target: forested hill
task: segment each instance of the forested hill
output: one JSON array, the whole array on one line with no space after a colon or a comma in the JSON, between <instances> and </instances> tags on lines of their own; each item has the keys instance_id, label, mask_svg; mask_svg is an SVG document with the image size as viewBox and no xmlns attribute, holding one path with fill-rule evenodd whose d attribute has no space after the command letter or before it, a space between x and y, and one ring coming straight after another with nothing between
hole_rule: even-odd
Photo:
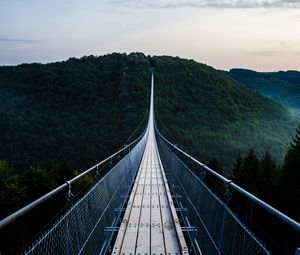
<instances>
[{"instance_id":1,"label":"forested hill","mask_svg":"<svg viewBox=\"0 0 300 255\"><path fill-rule=\"evenodd\" d=\"M228 72L230 77L238 81L252 89L257 91L266 96L271 98L296 111L300 114L300 72L296 71L288 71L272 72L266 73L243 69L233 69Z\"/></svg>"},{"instance_id":2,"label":"forested hill","mask_svg":"<svg viewBox=\"0 0 300 255\"><path fill-rule=\"evenodd\" d=\"M9 165L13 166L16 170L26 170L30 164L37 164L48 167L49 163L58 164L66 162L74 169L81 171L114 152L127 142L127 138L133 139L137 136L137 132L130 137L144 117L146 118L149 96L148 80L149 72L149 64L147 59L138 55L112 54L96 58L92 56L79 59L72 58L67 61L48 64L23 64L18 66L0 67L0 99L1 103L0 110L0 159L8 160ZM141 128L138 132L142 132Z\"/></svg>"},{"instance_id":3,"label":"forested hill","mask_svg":"<svg viewBox=\"0 0 300 255\"><path fill-rule=\"evenodd\" d=\"M29 165L39 165L46 168L50 161L56 164L67 162L74 169L81 170L93 164L122 146L141 121L146 116L149 96L149 67L154 66L156 75L156 91L157 123L163 133L172 141L177 143L195 156L206 162L213 157L217 157L226 167L228 174L234 159L239 151L244 152L252 147L262 152L267 148L278 161L282 160L295 127L286 109L278 104L240 85L222 73L208 66L189 60L165 56L159 57L149 57L141 53L123 54L114 54L97 57L91 56L78 59L72 58L63 62L47 64L25 64L17 66L0 67L0 97L1 101L0 112L0 160L5 160L18 172L28 169Z\"/></svg>"},{"instance_id":4,"label":"forested hill","mask_svg":"<svg viewBox=\"0 0 300 255\"><path fill-rule=\"evenodd\" d=\"M251 146L261 155L265 150L269 150L274 158L281 163L283 159L295 128L295 124L292 119L288 110L279 104L239 84L221 72L211 67L189 60L166 57L152 57L152 63L156 72L157 105L158 116L162 121L166 128L160 128L173 141L198 158L206 161L214 157L225 167L225 174L229 174L234 159L240 150L243 155Z\"/></svg>"}]
</instances>

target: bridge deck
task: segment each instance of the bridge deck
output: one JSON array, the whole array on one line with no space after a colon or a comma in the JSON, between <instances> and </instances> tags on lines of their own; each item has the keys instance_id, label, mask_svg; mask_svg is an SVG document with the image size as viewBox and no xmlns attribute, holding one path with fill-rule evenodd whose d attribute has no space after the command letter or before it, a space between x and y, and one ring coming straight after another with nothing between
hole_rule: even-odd
<instances>
[{"instance_id":1,"label":"bridge deck","mask_svg":"<svg viewBox=\"0 0 300 255\"><path fill-rule=\"evenodd\" d=\"M113 250L113 255L132 255L136 254L147 255L161 255L166 254L170 255L181 254L188 254L188 250L173 203L170 191L158 151L154 132L153 115L153 77L152 80L152 89L150 113L148 126L149 126L147 143L141 164L140 165L127 206L115 243Z\"/></svg>"},{"instance_id":2,"label":"bridge deck","mask_svg":"<svg viewBox=\"0 0 300 255\"><path fill-rule=\"evenodd\" d=\"M113 250L113 254L131 255L136 254L159 254L187 254L187 250L185 242L175 210L168 185L158 152L155 139L154 134L150 132L144 154L128 203Z\"/></svg>"}]
</instances>

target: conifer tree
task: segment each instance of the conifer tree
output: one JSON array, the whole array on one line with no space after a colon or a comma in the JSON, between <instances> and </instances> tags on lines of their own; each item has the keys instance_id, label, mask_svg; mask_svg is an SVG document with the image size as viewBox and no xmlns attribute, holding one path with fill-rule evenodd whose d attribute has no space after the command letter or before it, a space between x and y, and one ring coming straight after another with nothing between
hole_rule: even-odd
<instances>
[{"instance_id":1,"label":"conifer tree","mask_svg":"<svg viewBox=\"0 0 300 255\"><path fill-rule=\"evenodd\" d=\"M210 161L209 159L208 165L211 169L220 174L224 173L223 172L223 169L221 165L216 157L213 157Z\"/></svg>"},{"instance_id":2,"label":"conifer tree","mask_svg":"<svg viewBox=\"0 0 300 255\"><path fill-rule=\"evenodd\" d=\"M247 190L251 192L256 194L258 190L257 183L257 178L259 174L259 161L253 149L250 149L247 155L243 160L239 159L237 160L243 162L236 162L239 164L238 168L234 171L234 178L233 180Z\"/></svg>"},{"instance_id":3,"label":"conifer tree","mask_svg":"<svg viewBox=\"0 0 300 255\"><path fill-rule=\"evenodd\" d=\"M275 191L275 178L278 173L276 164L274 160L272 158L269 152L270 151L266 151L261 161L260 160L260 165L259 176L257 177L258 185L258 196L263 199L267 201L271 201Z\"/></svg>"},{"instance_id":4,"label":"conifer tree","mask_svg":"<svg viewBox=\"0 0 300 255\"><path fill-rule=\"evenodd\" d=\"M210 174L209 173L205 180L206 185L215 193L219 196L222 196L223 194L223 193L222 189L224 188L224 184L223 181L220 180L214 176ZM222 175L223 173L223 168L216 157L214 157L210 159L208 163L208 167L209 167L216 172Z\"/></svg>"},{"instance_id":5,"label":"conifer tree","mask_svg":"<svg viewBox=\"0 0 300 255\"><path fill-rule=\"evenodd\" d=\"M263 158L262 159L260 164L261 172L261 177L266 181L271 182L274 177L276 174L276 166L275 162L272 158L269 152L270 151L266 151Z\"/></svg>"},{"instance_id":6,"label":"conifer tree","mask_svg":"<svg viewBox=\"0 0 300 255\"><path fill-rule=\"evenodd\" d=\"M284 163L282 170L282 184L281 190L283 193L283 201L285 201L285 207L290 215L298 220L299 220L300 216L300 124L296 131L295 139L294 138L286 155Z\"/></svg>"},{"instance_id":7,"label":"conifer tree","mask_svg":"<svg viewBox=\"0 0 300 255\"><path fill-rule=\"evenodd\" d=\"M12 168L8 165L6 161L0 160L0 206L1 204L0 217L1 219L10 214L12 210L15 210L19 208L21 204L26 198L26 187L22 184L19 176L15 174L14 173Z\"/></svg>"},{"instance_id":8,"label":"conifer tree","mask_svg":"<svg viewBox=\"0 0 300 255\"><path fill-rule=\"evenodd\" d=\"M237 181L240 176L241 176L242 162L242 157L240 152L239 152L235 162L234 167L232 173L232 179L235 181Z\"/></svg>"}]
</instances>

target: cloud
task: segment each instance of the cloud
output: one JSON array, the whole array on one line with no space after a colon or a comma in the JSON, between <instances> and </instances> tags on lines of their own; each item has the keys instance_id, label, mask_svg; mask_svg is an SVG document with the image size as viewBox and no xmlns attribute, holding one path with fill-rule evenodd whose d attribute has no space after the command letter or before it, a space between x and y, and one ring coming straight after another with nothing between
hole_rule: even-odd
<instances>
[{"instance_id":1,"label":"cloud","mask_svg":"<svg viewBox=\"0 0 300 255\"><path fill-rule=\"evenodd\" d=\"M111 8L103 8L99 9L96 9L96 11L101 13L108 14L118 14L122 15L129 14L129 12L127 11L122 11Z\"/></svg>"},{"instance_id":2,"label":"cloud","mask_svg":"<svg viewBox=\"0 0 300 255\"><path fill-rule=\"evenodd\" d=\"M277 46L277 48L281 48L288 49L290 48L290 46L288 42L283 40L268 40L265 42L269 44L273 46L271 47Z\"/></svg>"},{"instance_id":3,"label":"cloud","mask_svg":"<svg viewBox=\"0 0 300 255\"><path fill-rule=\"evenodd\" d=\"M205 8L209 7L216 8L300 8L300 0L197 0L191 0L187 1L181 0L151 0L153 1L147 0L110 0L110 3L117 5L121 5L129 7L140 8Z\"/></svg>"},{"instance_id":4,"label":"cloud","mask_svg":"<svg viewBox=\"0 0 300 255\"><path fill-rule=\"evenodd\" d=\"M11 43L28 44L32 44L41 43L44 41L31 39L17 38L12 38L0 37L0 43Z\"/></svg>"},{"instance_id":5,"label":"cloud","mask_svg":"<svg viewBox=\"0 0 300 255\"><path fill-rule=\"evenodd\" d=\"M290 48L287 42L283 41L282 42L281 40L280 45L282 48L286 48L286 49Z\"/></svg>"},{"instance_id":6,"label":"cloud","mask_svg":"<svg viewBox=\"0 0 300 255\"><path fill-rule=\"evenodd\" d=\"M244 54L253 56L266 57L275 57L282 56L286 54L287 54L287 52L279 50L263 49L261 50L254 50L244 51Z\"/></svg>"}]
</instances>

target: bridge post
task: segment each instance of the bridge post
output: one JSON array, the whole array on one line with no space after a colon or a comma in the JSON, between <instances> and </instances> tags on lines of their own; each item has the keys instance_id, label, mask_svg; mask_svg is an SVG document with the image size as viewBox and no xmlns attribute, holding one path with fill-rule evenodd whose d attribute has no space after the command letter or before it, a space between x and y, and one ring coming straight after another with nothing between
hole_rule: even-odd
<instances>
[{"instance_id":1,"label":"bridge post","mask_svg":"<svg viewBox=\"0 0 300 255\"><path fill-rule=\"evenodd\" d=\"M98 164L96 167L95 177L96 181L99 181L100 179L100 174Z\"/></svg>"},{"instance_id":2,"label":"bridge post","mask_svg":"<svg viewBox=\"0 0 300 255\"><path fill-rule=\"evenodd\" d=\"M203 181L206 177L207 175L207 174L204 168L205 167L202 167L202 171L200 172L200 176Z\"/></svg>"},{"instance_id":3,"label":"bridge post","mask_svg":"<svg viewBox=\"0 0 300 255\"><path fill-rule=\"evenodd\" d=\"M228 204L232 198L232 194L229 189L230 185L232 182L230 179L226 184L226 187L224 195L224 200L226 204Z\"/></svg>"},{"instance_id":4,"label":"bridge post","mask_svg":"<svg viewBox=\"0 0 300 255\"><path fill-rule=\"evenodd\" d=\"M72 194L72 192L71 182L70 181L66 181L67 187L67 202L69 203L73 200L71 199L75 196Z\"/></svg>"},{"instance_id":5,"label":"bridge post","mask_svg":"<svg viewBox=\"0 0 300 255\"><path fill-rule=\"evenodd\" d=\"M224 228L226 216L227 210L227 206L232 197L232 195L229 189L231 181L230 179L226 184L226 186L224 194L224 201L225 201L223 213L222 218L221 228L220 233L218 245L218 250L220 251L222 244L224 233Z\"/></svg>"},{"instance_id":6,"label":"bridge post","mask_svg":"<svg viewBox=\"0 0 300 255\"><path fill-rule=\"evenodd\" d=\"M110 158L109 165L110 169L113 165L113 160L114 159Z\"/></svg>"}]
</instances>

